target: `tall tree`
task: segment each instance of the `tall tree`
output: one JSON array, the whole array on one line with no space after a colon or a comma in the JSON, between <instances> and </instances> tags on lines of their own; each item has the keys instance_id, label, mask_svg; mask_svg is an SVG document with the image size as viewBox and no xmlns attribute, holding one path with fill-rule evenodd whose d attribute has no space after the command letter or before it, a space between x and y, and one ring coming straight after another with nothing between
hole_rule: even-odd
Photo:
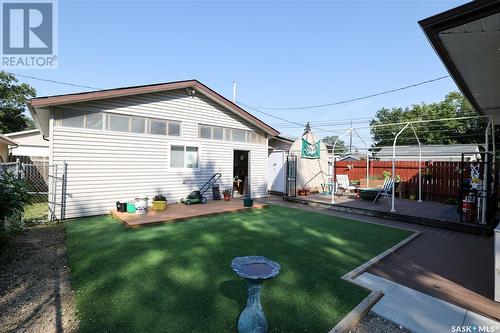
<instances>
[{"instance_id":1,"label":"tall tree","mask_svg":"<svg viewBox=\"0 0 500 333\"><path fill-rule=\"evenodd\" d=\"M406 122L418 120L433 120L474 116L479 115L473 108L463 95L458 92L451 92L445 96L444 100L439 102L428 104L424 103L403 108L397 107L389 109L384 107L378 111L375 116L370 122L372 138L375 146L388 146L392 145L396 134L401 130ZM424 144L437 144L476 143L483 142L486 123L485 118L474 118L472 119L462 119L416 124L414 126L420 141ZM413 134L409 128L408 131L401 134L398 140L398 144L403 145L417 144ZM379 126L391 123L402 123L402 124L390 126Z\"/></svg>"},{"instance_id":2,"label":"tall tree","mask_svg":"<svg viewBox=\"0 0 500 333\"><path fill-rule=\"evenodd\" d=\"M345 145L345 142L342 140L338 140L335 149L335 153L338 154L342 154L346 153L348 149L347 148ZM337 135L333 135L331 136L327 136L322 139L322 140L324 143L333 145L338 138L338 136Z\"/></svg>"},{"instance_id":3,"label":"tall tree","mask_svg":"<svg viewBox=\"0 0 500 333\"><path fill-rule=\"evenodd\" d=\"M4 133L13 132L35 127L33 120L25 115L25 100L36 96L36 90L29 85L24 83L20 84L14 75L13 75L0 70L0 133Z\"/></svg>"}]
</instances>

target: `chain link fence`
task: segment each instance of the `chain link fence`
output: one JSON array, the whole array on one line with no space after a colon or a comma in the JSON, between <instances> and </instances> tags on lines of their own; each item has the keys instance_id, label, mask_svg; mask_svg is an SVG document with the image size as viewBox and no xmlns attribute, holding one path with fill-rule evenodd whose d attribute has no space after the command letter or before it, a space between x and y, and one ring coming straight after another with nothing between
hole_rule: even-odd
<instances>
[{"instance_id":1,"label":"chain link fence","mask_svg":"<svg viewBox=\"0 0 500 333\"><path fill-rule=\"evenodd\" d=\"M47 160L31 160L28 158L17 158L15 162L4 163L0 169L0 173L7 172L11 172L21 179L25 180L31 198L29 203L25 208L24 218L26 223L31 224L37 224L49 221L53 222L57 219L64 218L64 210L65 200L61 200L66 196L61 193L65 190L66 170L65 164L57 174L58 166L49 164ZM59 196L57 192L61 192Z\"/></svg>"}]
</instances>

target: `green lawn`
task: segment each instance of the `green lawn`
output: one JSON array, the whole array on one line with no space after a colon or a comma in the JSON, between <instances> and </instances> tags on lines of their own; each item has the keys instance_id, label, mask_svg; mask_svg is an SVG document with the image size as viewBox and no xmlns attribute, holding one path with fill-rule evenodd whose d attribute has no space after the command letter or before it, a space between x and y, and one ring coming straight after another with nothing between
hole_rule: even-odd
<instances>
[{"instance_id":1,"label":"green lawn","mask_svg":"<svg viewBox=\"0 0 500 333\"><path fill-rule=\"evenodd\" d=\"M194 219L187 221L139 229L128 230L108 216L79 219L67 222L67 245L72 285L75 290L82 332L236 332L237 318L246 301L246 284L232 272L230 264L233 257L247 255L263 255L280 263L283 269L278 277L263 284L262 304L268 320L270 332L327 332L367 295L366 291L340 279L341 276L410 235L410 232L278 206L273 206L263 209Z\"/></svg>"},{"instance_id":2,"label":"green lawn","mask_svg":"<svg viewBox=\"0 0 500 333\"><path fill-rule=\"evenodd\" d=\"M29 222L30 221L46 221L48 217L48 203L46 202L41 202L39 203L33 203L26 205L24 213L24 219Z\"/></svg>"}]
</instances>

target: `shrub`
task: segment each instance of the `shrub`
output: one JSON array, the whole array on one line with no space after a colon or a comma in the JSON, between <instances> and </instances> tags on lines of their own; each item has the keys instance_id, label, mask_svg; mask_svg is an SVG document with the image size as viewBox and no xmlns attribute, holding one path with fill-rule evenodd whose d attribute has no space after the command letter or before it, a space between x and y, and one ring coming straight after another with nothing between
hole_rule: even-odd
<instances>
[{"instance_id":1,"label":"shrub","mask_svg":"<svg viewBox=\"0 0 500 333\"><path fill-rule=\"evenodd\" d=\"M19 231L24 229L22 218L25 205L30 199L30 195L28 193L27 185L25 181L16 177L12 172L4 172L0 180L0 232L5 235Z\"/></svg>"}]
</instances>

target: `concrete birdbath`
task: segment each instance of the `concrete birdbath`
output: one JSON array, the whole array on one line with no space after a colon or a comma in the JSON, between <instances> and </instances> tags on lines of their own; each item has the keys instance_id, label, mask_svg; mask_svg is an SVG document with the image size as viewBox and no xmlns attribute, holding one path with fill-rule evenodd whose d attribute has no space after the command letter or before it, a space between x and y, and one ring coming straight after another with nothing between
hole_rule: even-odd
<instances>
[{"instance_id":1,"label":"concrete birdbath","mask_svg":"<svg viewBox=\"0 0 500 333\"><path fill-rule=\"evenodd\" d=\"M247 256L243 257L237 257L232 260L231 266L238 275L247 281L248 287L248 295L246 307L241 313L238 322L238 329L239 333L263 333L267 332L268 326L262 308L260 301L260 292L262 284L265 280L270 279L278 275L281 268L279 264L262 256Z\"/></svg>"}]
</instances>

